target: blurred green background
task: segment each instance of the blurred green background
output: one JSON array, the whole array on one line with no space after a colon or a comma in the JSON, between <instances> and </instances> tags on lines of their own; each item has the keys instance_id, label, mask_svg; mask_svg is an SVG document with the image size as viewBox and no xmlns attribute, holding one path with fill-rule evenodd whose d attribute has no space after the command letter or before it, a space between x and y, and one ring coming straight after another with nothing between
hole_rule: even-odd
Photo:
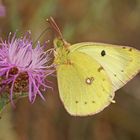
<instances>
[{"instance_id":1,"label":"blurred green background","mask_svg":"<svg viewBox=\"0 0 140 140\"><path fill-rule=\"evenodd\" d=\"M9 105L1 115L0 124L0 140L140 140L140 75L139 75L117 92L115 97L116 103L111 105L100 113L93 116L85 117L72 117L66 112L59 98L56 79L55 77L50 80L54 82L54 91L49 90L46 94L46 102L43 102L39 97L35 103L31 105L28 100L28 98L21 99L16 104L16 108L14 109ZM46 20L49 16L52 16L58 24L66 40L71 43L89 41L109 43L132 46L136 48L140 49L140 0L23 0L0 0L0 5L5 6L5 16L0 16L0 36L6 39L9 33L10 32L14 32L18 29L19 33L24 34L27 30L31 30L33 39L36 40L42 32L44 30L48 27ZM46 32L40 39L42 42L53 38L53 34L50 32Z\"/></svg>"}]
</instances>

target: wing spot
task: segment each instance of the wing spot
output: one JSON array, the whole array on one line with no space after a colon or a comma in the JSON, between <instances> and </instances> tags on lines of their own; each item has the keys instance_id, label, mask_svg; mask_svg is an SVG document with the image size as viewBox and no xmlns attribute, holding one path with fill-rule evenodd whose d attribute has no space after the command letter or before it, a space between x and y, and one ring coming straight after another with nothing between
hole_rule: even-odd
<instances>
[{"instance_id":1,"label":"wing spot","mask_svg":"<svg viewBox=\"0 0 140 140\"><path fill-rule=\"evenodd\" d=\"M121 70L121 72L124 72L124 70Z\"/></svg>"},{"instance_id":2,"label":"wing spot","mask_svg":"<svg viewBox=\"0 0 140 140\"><path fill-rule=\"evenodd\" d=\"M92 101L92 103L95 103L95 101Z\"/></svg>"},{"instance_id":3,"label":"wing spot","mask_svg":"<svg viewBox=\"0 0 140 140\"><path fill-rule=\"evenodd\" d=\"M106 54L105 50L102 50L101 52L101 56L105 56Z\"/></svg>"},{"instance_id":4,"label":"wing spot","mask_svg":"<svg viewBox=\"0 0 140 140\"><path fill-rule=\"evenodd\" d=\"M121 47L124 49L126 49L126 47Z\"/></svg>"},{"instance_id":5,"label":"wing spot","mask_svg":"<svg viewBox=\"0 0 140 140\"><path fill-rule=\"evenodd\" d=\"M105 70L104 69L101 65L98 69L98 72L100 72L101 70Z\"/></svg>"},{"instance_id":6,"label":"wing spot","mask_svg":"<svg viewBox=\"0 0 140 140\"><path fill-rule=\"evenodd\" d=\"M84 102L84 104L87 104L87 102Z\"/></svg>"},{"instance_id":7,"label":"wing spot","mask_svg":"<svg viewBox=\"0 0 140 140\"><path fill-rule=\"evenodd\" d=\"M114 74L115 77L118 75Z\"/></svg>"},{"instance_id":8,"label":"wing spot","mask_svg":"<svg viewBox=\"0 0 140 140\"><path fill-rule=\"evenodd\" d=\"M90 77L89 79L89 77L85 79L85 83L89 85L91 85L93 83L94 79L94 77Z\"/></svg>"},{"instance_id":9,"label":"wing spot","mask_svg":"<svg viewBox=\"0 0 140 140\"><path fill-rule=\"evenodd\" d=\"M105 78L101 79L104 81L105 81Z\"/></svg>"},{"instance_id":10,"label":"wing spot","mask_svg":"<svg viewBox=\"0 0 140 140\"><path fill-rule=\"evenodd\" d=\"M130 48L129 51L132 51L132 48Z\"/></svg>"},{"instance_id":11,"label":"wing spot","mask_svg":"<svg viewBox=\"0 0 140 140\"><path fill-rule=\"evenodd\" d=\"M80 102L76 101L74 102L77 104Z\"/></svg>"}]
</instances>

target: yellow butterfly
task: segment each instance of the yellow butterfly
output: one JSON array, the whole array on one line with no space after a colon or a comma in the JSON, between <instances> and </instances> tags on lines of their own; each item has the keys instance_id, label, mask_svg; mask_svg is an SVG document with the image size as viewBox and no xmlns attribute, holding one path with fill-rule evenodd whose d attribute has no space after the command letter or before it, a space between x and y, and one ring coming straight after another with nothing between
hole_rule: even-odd
<instances>
[{"instance_id":1,"label":"yellow butterfly","mask_svg":"<svg viewBox=\"0 0 140 140\"><path fill-rule=\"evenodd\" d=\"M139 72L140 68L140 51L135 49L131 47L122 46L107 44L87 42L79 43L72 45L68 44L63 38L61 33L58 27L51 17L50 23L55 29L60 37L54 40L55 52L55 58L54 62L56 65L57 77L60 97L66 109L71 115L78 116L83 116L95 114L101 111L111 103L115 102L113 99L115 94L114 93L115 91L123 86Z\"/></svg>"}]
</instances>

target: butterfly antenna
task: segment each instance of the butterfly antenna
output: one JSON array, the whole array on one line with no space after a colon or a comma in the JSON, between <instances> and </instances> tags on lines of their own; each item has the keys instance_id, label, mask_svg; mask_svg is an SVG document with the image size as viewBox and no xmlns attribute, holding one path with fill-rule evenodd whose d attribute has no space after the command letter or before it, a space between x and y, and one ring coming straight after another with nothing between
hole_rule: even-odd
<instances>
[{"instance_id":1,"label":"butterfly antenna","mask_svg":"<svg viewBox=\"0 0 140 140\"><path fill-rule=\"evenodd\" d=\"M52 27L56 32L58 36L62 39L63 39L63 38L62 34L58 26L52 17L51 16L48 20L47 18L47 21Z\"/></svg>"},{"instance_id":2,"label":"butterfly antenna","mask_svg":"<svg viewBox=\"0 0 140 140\"><path fill-rule=\"evenodd\" d=\"M68 46L70 44L68 43L67 43L64 39L62 34L58 26L55 21L51 16L48 20L47 18L47 21L50 25L55 31L56 32L58 37L62 40L65 46Z\"/></svg>"},{"instance_id":3,"label":"butterfly antenna","mask_svg":"<svg viewBox=\"0 0 140 140\"><path fill-rule=\"evenodd\" d=\"M42 35L43 37L43 33L44 34L49 30L51 30L51 28L49 27L47 28L43 31L42 32L38 37L33 44L33 46L36 44L41 37Z\"/></svg>"}]
</instances>

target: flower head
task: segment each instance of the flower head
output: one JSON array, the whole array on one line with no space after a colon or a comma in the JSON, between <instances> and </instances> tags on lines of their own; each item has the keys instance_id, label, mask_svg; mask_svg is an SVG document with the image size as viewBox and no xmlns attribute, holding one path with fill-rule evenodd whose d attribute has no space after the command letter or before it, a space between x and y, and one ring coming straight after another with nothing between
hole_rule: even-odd
<instances>
[{"instance_id":1,"label":"flower head","mask_svg":"<svg viewBox=\"0 0 140 140\"><path fill-rule=\"evenodd\" d=\"M43 95L42 95L41 91L45 90L48 86L46 84L46 76L53 73L53 70L50 70L51 66L47 66L50 59L49 56L49 51L44 51L45 45L41 46L38 42L35 48L33 48L33 44L31 40L30 35L28 32L23 38L16 38L16 37L15 33L11 39L11 33L9 36L8 41L2 41L1 39L0 48L0 93L3 93L3 91L9 92L11 101L13 102L12 97L13 99L13 93L20 93L24 92L28 93L30 102L34 102L35 99L37 94L41 96L42 99L44 99Z\"/></svg>"}]
</instances>

